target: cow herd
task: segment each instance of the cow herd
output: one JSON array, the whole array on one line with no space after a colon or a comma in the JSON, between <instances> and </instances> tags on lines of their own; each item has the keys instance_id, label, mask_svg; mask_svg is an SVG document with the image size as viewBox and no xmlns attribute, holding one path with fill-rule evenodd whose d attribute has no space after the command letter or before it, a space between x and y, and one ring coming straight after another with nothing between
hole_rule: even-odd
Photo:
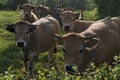
<instances>
[{"instance_id":1,"label":"cow herd","mask_svg":"<svg viewBox=\"0 0 120 80\"><path fill-rule=\"evenodd\" d=\"M78 70L82 70L86 69L88 65L91 61L95 63L97 67L100 63L107 62L108 64L112 64L115 55L119 55L120 51L120 17L107 17L103 19L95 21L88 21L80 20L78 14L75 13L71 11L65 11L61 13L56 12L59 18L56 18L55 15L51 14L52 11L47 7L43 6L39 6L35 7L30 4L25 4L17 7L24 12L21 13L19 21L15 22L16 23L6 25L6 30L10 32L15 33L15 36L16 46L19 47L22 52L23 59L25 66L27 73L28 71L27 79L28 79L34 76L32 70L34 66L36 60L39 54L40 53L44 52L48 52L48 65L45 67L49 68L53 57L53 55L57 50L57 45L59 44L63 46L62 49L64 53L64 67L66 71L74 71L72 66L76 66ZM62 37L59 34L61 29L63 29L65 33ZM59 24L62 23L62 25ZM58 42L63 42L61 43Z\"/></svg>"}]
</instances>

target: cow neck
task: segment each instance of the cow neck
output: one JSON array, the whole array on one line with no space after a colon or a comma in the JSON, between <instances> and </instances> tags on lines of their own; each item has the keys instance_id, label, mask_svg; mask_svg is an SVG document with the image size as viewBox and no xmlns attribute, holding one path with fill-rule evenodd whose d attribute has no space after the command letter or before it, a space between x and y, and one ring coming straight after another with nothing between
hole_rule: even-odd
<instances>
[{"instance_id":1,"label":"cow neck","mask_svg":"<svg viewBox=\"0 0 120 80\"><path fill-rule=\"evenodd\" d=\"M82 65L83 67L87 67L87 66L91 60L89 56L88 51L86 48L84 52L83 55L84 53L83 57L83 61Z\"/></svg>"}]
</instances>

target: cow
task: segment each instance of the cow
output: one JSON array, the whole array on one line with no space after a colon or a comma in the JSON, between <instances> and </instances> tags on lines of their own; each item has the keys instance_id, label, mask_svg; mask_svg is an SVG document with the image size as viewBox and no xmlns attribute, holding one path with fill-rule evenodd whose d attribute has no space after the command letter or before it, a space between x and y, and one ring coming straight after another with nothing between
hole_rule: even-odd
<instances>
[{"instance_id":1,"label":"cow","mask_svg":"<svg viewBox=\"0 0 120 80\"><path fill-rule=\"evenodd\" d=\"M71 11L63 11L65 12L61 13L60 17L61 17L63 29L66 33L70 32L74 32L79 33L87 29L90 25L94 23L94 21L88 21L80 20L80 16L81 18L80 13L75 13Z\"/></svg>"},{"instance_id":2,"label":"cow","mask_svg":"<svg viewBox=\"0 0 120 80\"><path fill-rule=\"evenodd\" d=\"M71 72L75 72L73 68L71 67L76 66L78 70L85 70L88 66L91 61L95 63L96 66L99 66L101 63L106 62L112 65L112 63L114 60L114 58L112 58L116 55L119 55L120 49L120 27L115 23L110 19L112 18L106 18L102 21L96 22L90 25L89 28L84 31L80 33L73 33L75 32L68 33L62 36L56 34L52 34L52 36L57 37L55 38L62 42L64 55L64 64L65 70L71 73Z\"/></svg>"},{"instance_id":3,"label":"cow","mask_svg":"<svg viewBox=\"0 0 120 80\"><path fill-rule=\"evenodd\" d=\"M5 26L7 26L6 30L10 32L15 33L15 36L16 46L19 47L22 52L23 59L25 66L26 70L28 73L28 78L33 76L33 74L32 70L34 66L35 62L35 61L37 58L39 54L40 53L48 51L48 63L47 68L51 67L50 66L51 60L52 62L53 53L56 47L56 39L52 36L49 34L55 34L59 33L59 30L60 26L57 20L49 15L45 17L44 17L33 23L29 23L28 21L22 21L22 20L17 22L13 24L9 24Z\"/></svg>"},{"instance_id":4,"label":"cow","mask_svg":"<svg viewBox=\"0 0 120 80\"><path fill-rule=\"evenodd\" d=\"M22 4L24 5L19 5L16 7L20 10L24 10L23 11L20 15L20 20L24 20L30 22L30 23L34 22L38 20L37 16L32 12L35 8L33 5L29 4Z\"/></svg>"},{"instance_id":5,"label":"cow","mask_svg":"<svg viewBox=\"0 0 120 80\"><path fill-rule=\"evenodd\" d=\"M41 5L39 5L35 7L35 11L34 12L37 16L38 18L43 17L44 17L50 14L50 10L49 7Z\"/></svg>"}]
</instances>

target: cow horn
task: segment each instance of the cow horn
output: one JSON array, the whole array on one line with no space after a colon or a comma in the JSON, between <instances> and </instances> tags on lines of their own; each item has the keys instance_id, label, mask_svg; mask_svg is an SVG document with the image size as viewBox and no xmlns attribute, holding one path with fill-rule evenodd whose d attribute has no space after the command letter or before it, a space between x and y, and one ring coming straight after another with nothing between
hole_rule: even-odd
<instances>
[{"instance_id":1,"label":"cow horn","mask_svg":"<svg viewBox=\"0 0 120 80\"><path fill-rule=\"evenodd\" d=\"M94 38L96 35L97 34L90 34L88 35L82 35L82 37L86 40Z\"/></svg>"},{"instance_id":2,"label":"cow horn","mask_svg":"<svg viewBox=\"0 0 120 80\"><path fill-rule=\"evenodd\" d=\"M57 34L50 34L58 40L62 40L63 38L63 37Z\"/></svg>"}]
</instances>

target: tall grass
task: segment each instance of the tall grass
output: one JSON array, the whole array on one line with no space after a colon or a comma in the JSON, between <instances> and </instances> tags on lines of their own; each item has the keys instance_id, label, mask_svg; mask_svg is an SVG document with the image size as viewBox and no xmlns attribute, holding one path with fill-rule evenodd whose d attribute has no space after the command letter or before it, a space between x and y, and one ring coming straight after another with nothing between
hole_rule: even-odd
<instances>
[{"instance_id":1,"label":"tall grass","mask_svg":"<svg viewBox=\"0 0 120 80\"><path fill-rule=\"evenodd\" d=\"M35 80L119 80L120 78L120 58L116 57L114 58L116 59L115 66L112 66L112 67L106 64L106 63L102 65L99 67L97 67L93 64L91 64L89 68L84 72L80 72L79 75L71 75L65 72L64 73L63 60L63 55L60 49L59 52L55 54L54 53L54 58L51 69L45 69L44 67L46 66L47 62L47 53L41 53L38 58L37 62L34 68L34 70L36 73L36 75ZM5 24L8 24L16 22L19 18L19 16L20 12L16 11L0 11L0 80L23 80L24 78L24 70L25 70L23 62L21 57L20 50L17 48L16 48L14 40L14 34L10 33L5 30ZM90 12L85 11L84 14L85 14L84 17L86 20L95 20L99 17L96 17L96 11L94 10Z\"/></svg>"}]
</instances>

